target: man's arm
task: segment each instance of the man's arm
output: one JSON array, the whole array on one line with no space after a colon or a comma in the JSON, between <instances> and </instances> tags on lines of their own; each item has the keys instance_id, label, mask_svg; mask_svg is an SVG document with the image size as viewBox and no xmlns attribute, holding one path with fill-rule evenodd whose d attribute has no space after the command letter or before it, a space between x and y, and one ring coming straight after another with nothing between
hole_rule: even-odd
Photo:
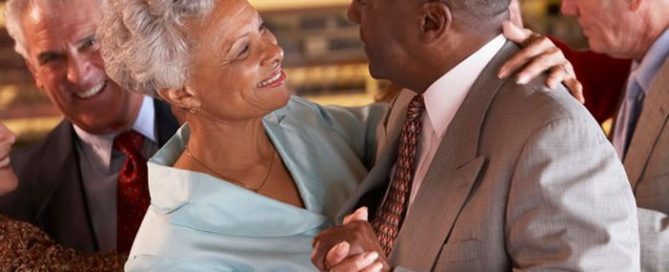
<instances>
[{"instance_id":1,"label":"man's arm","mask_svg":"<svg viewBox=\"0 0 669 272\"><path fill-rule=\"evenodd\" d=\"M669 271L669 216L661 212L642 208L638 208L639 229L641 246L641 271L649 272L656 271Z\"/></svg>"},{"instance_id":2,"label":"man's arm","mask_svg":"<svg viewBox=\"0 0 669 272\"><path fill-rule=\"evenodd\" d=\"M515 269L520 270L619 271L639 271L639 245L636 206L632 192L622 165L617 158L614 151L601 131L589 118L568 117L547 122L528 139L518 160L511 182L506 211L506 247Z\"/></svg>"}]
</instances>

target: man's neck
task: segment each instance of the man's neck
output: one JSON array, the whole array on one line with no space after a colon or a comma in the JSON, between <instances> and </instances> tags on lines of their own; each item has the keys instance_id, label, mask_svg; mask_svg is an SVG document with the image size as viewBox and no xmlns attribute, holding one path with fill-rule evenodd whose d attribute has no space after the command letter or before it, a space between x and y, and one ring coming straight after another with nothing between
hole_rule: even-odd
<instances>
[{"instance_id":1,"label":"man's neck","mask_svg":"<svg viewBox=\"0 0 669 272\"><path fill-rule=\"evenodd\" d=\"M454 45L455 46L445 45L433 48L425 48L430 51L435 52L424 59L425 65L419 66L423 68L420 73L427 75L424 80L413 84L416 89L410 88L418 93L423 93L436 81L474 53L478 51L496 37L499 33L494 34L496 35L486 36L473 36ZM447 48L445 49L436 49L438 48Z\"/></svg>"}]
</instances>

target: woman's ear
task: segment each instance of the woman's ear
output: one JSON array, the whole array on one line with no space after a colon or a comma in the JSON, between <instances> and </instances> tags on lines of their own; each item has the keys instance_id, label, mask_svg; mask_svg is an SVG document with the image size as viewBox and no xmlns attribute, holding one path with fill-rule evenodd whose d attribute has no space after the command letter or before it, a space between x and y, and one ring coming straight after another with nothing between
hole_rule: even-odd
<instances>
[{"instance_id":1,"label":"woman's ear","mask_svg":"<svg viewBox=\"0 0 669 272\"><path fill-rule=\"evenodd\" d=\"M449 7L444 3L440 1L430 1L422 4L420 14L421 19L420 40L425 43L431 43L442 39L447 33L452 23L452 15Z\"/></svg>"},{"instance_id":2,"label":"woman's ear","mask_svg":"<svg viewBox=\"0 0 669 272\"><path fill-rule=\"evenodd\" d=\"M190 111L199 110L201 106L201 102L193 92L189 91L187 87L184 87L176 89L162 89L157 91L158 96L165 101L170 104L176 107Z\"/></svg>"}]
</instances>

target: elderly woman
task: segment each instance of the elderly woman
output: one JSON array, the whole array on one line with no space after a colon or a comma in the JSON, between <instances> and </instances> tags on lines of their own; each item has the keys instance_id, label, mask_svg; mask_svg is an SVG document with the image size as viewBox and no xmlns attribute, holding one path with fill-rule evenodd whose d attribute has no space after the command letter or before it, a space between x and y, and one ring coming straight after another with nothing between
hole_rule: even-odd
<instances>
[{"instance_id":1,"label":"elderly woman","mask_svg":"<svg viewBox=\"0 0 669 272\"><path fill-rule=\"evenodd\" d=\"M117 0L108 2L99 32L108 74L125 88L156 96L183 110L187 124L149 161L149 185L152 200L134 244L126 268L130 271L249 271L253 270L314 271L309 258L313 235L333 222L339 208L366 174L374 153L374 129L384 111L383 106L373 105L358 112L322 107L291 95L284 82L286 75L281 67L283 51L254 8L245 0L183 0L169 1Z\"/></svg>"},{"instance_id":2,"label":"elderly woman","mask_svg":"<svg viewBox=\"0 0 669 272\"><path fill-rule=\"evenodd\" d=\"M283 51L256 11L244 0L206 1L128 1L109 1L100 31L103 53L109 75L126 88L159 97L184 111L187 124L149 161L149 181L151 204L136 238L126 268L131 271L163 270L186 271L195 270L216 271L281 270L288 271L313 270L309 257L311 240L318 231L332 222L339 208L367 173L374 149L374 130L385 110L383 106L373 105L356 114L340 109L321 107L292 96L285 84L286 75L282 67Z\"/></svg>"},{"instance_id":3,"label":"elderly woman","mask_svg":"<svg viewBox=\"0 0 669 272\"><path fill-rule=\"evenodd\" d=\"M46 269L53 271L122 271L122 264L126 259L126 255L113 253L99 254L88 254L65 248L57 244L43 232L36 227L26 223L8 219L0 214L0 271L42 271ZM10 161L10 150L15 138L13 133L0 122L0 196L12 191L18 186L17 178L11 168Z\"/></svg>"}]
</instances>

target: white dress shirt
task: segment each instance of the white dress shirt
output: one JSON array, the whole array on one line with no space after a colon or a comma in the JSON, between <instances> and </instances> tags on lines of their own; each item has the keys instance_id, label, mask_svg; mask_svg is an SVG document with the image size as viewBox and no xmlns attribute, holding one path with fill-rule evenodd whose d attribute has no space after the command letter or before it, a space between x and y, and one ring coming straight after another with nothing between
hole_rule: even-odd
<instances>
[{"instance_id":1,"label":"white dress shirt","mask_svg":"<svg viewBox=\"0 0 669 272\"><path fill-rule=\"evenodd\" d=\"M112 150L114 138L121 132L102 135L90 134L74 124L74 128L79 140L76 145L79 157L79 161L86 199L91 217L96 238L101 251L105 252L116 249L117 215L116 207L117 193L117 182L118 174L126 158L120 152ZM147 158L158 150L155 129L155 117L154 102L152 98L144 97L139 113L133 125L133 129L151 141L145 141L141 152Z\"/></svg>"},{"instance_id":2,"label":"white dress shirt","mask_svg":"<svg viewBox=\"0 0 669 272\"><path fill-rule=\"evenodd\" d=\"M500 34L445 74L431 85L423 94L426 108L423 115L422 126L416 157L416 164L409 205L412 204L430 166L443 137L460 106L479 75L507 41L505 37Z\"/></svg>"}]
</instances>

